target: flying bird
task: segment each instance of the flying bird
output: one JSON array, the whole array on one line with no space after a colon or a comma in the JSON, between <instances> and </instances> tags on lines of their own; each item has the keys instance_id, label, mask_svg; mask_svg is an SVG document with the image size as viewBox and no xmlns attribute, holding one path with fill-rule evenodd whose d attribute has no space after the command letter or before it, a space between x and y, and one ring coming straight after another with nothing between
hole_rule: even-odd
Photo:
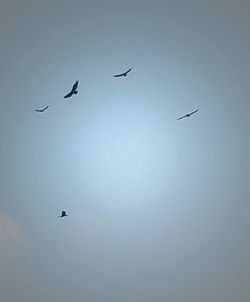
<instances>
[{"instance_id":1,"label":"flying bird","mask_svg":"<svg viewBox=\"0 0 250 302\"><path fill-rule=\"evenodd\" d=\"M132 68L128 69L126 72L119 74L114 75L114 77L123 77L121 76L126 77L129 72L132 71Z\"/></svg>"},{"instance_id":2,"label":"flying bird","mask_svg":"<svg viewBox=\"0 0 250 302\"><path fill-rule=\"evenodd\" d=\"M43 112L49 108L49 105L48 105L42 109L37 109L34 111L42 113Z\"/></svg>"},{"instance_id":3,"label":"flying bird","mask_svg":"<svg viewBox=\"0 0 250 302\"><path fill-rule=\"evenodd\" d=\"M199 111L199 109L196 109L196 110L190 113L188 113L185 115L178 118L176 119L179 120L189 117Z\"/></svg>"},{"instance_id":4,"label":"flying bird","mask_svg":"<svg viewBox=\"0 0 250 302\"><path fill-rule=\"evenodd\" d=\"M67 211L62 210L64 211L62 211L60 216L56 216L59 218L62 218L67 216L69 215L65 212Z\"/></svg>"},{"instance_id":5,"label":"flying bird","mask_svg":"<svg viewBox=\"0 0 250 302\"><path fill-rule=\"evenodd\" d=\"M79 81L76 81L73 86L70 92L64 96L65 100L67 98L69 98L73 95L78 93L78 91L77 90Z\"/></svg>"}]
</instances>

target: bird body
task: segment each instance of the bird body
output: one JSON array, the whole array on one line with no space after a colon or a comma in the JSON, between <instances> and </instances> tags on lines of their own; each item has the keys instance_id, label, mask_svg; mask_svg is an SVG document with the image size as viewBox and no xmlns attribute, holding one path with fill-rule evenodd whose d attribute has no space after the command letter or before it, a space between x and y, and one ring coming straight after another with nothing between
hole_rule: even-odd
<instances>
[{"instance_id":1,"label":"bird body","mask_svg":"<svg viewBox=\"0 0 250 302\"><path fill-rule=\"evenodd\" d=\"M65 99L68 98L72 97L73 95L78 93L77 89L78 87L79 81L76 81L73 86L70 92L64 96Z\"/></svg>"},{"instance_id":2,"label":"bird body","mask_svg":"<svg viewBox=\"0 0 250 302\"><path fill-rule=\"evenodd\" d=\"M34 111L41 113L48 109L49 107L49 105L48 105L42 109L37 109Z\"/></svg>"},{"instance_id":3,"label":"bird body","mask_svg":"<svg viewBox=\"0 0 250 302\"><path fill-rule=\"evenodd\" d=\"M126 77L130 71L132 71L132 68L128 69L126 72L119 74L115 74L114 77L123 77L121 76Z\"/></svg>"},{"instance_id":4,"label":"bird body","mask_svg":"<svg viewBox=\"0 0 250 302\"><path fill-rule=\"evenodd\" d=\"M62 210L64 211L62 211L60 216L56 216L59 218L62 218L67 216L69 215L65 212L67 211Z\"/></svg>"},{"instance_id":5,"label":"bird body","mask_svg":"<svg viewBox=\"0 0 250 302\"><path fill-rule=\"evenodd\" d=\"M185 115L178 118L176 119L179 120L189 117L199 111L199 109L194 110L193 112L185 114Z\"/></svg>"}]
</instances>

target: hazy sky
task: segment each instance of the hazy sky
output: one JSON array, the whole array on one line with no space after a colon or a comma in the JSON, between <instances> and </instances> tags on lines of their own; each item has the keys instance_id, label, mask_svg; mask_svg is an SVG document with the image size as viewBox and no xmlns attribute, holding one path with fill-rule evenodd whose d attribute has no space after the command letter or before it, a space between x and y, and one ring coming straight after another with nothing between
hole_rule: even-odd
<instances>
[{"instance_id":1,"label":"hazy sky","mask_svg":"<svg viewBox=\"0 0 250 302\"><path fill-rule=\"evenodd\" d=\"M250 302L250 185L250 145L249 141L250 119L250 2L225 0L136 1L58 0L0 0L0 78L1 82L0 143L1 164L0 175L0 293L2 302L164 302ZM80 81L78 95L69 100L62 99L76 80ZM179 121L175 118L199 108L199 112L191 118ZM131 66L134 70L125 78L113 78L113 74L125 71ZM57 218L63 208L70 216L61 220ZM33 110L51 105L43 115Z\"/></svg>"}]
</instances>

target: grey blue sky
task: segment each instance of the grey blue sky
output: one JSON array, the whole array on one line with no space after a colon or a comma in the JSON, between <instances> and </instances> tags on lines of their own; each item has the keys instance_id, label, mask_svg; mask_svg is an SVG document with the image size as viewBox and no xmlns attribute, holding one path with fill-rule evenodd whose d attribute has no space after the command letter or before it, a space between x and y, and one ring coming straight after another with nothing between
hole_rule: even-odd
<instances>
[{"instance_id":1,"label":"grey blue sky","mask_svg":"<svg viewBox=\"0 0 250 302\"><path fill-rule=\"evenodd\" d=\"M250 298L250 185L249 133L250 127L250 2L241 0L193 1L129 1L2 0L0 4L0 80L1 86L0 143L0 294L2 302L151 302L155 301L184 302L248 302ZM62 99L76 80L79 80L79 94L68 100ZM113 78L113 74L125 71L131 66L134 70L125 78ZM199 108L199 112L191 118L177 121L178 117ZM57 218L63 208L70 215L62 220ZM49 109L41 115L34 110L48 105Z\"/></svg>"}]
</instances>

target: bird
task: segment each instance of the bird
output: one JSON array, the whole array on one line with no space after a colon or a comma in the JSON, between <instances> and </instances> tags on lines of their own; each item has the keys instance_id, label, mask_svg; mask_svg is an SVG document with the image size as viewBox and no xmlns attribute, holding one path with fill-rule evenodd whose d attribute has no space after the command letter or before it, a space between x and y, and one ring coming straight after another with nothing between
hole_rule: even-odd
<instances>
[{"instance_id":1,"label":"bird","mask_svg":"<svg viewBox=\"0 0 250 302\"><path fill-rule=\"evenodd\" d=\"M49 108L49 105L48 105L42 109L37 109L34 111L41 113L42 113Z\"/></svg>"},{"instance_id":2,"label":"bird","mask_svg":"<svg viewBox=\"0 0 250 302\"><path fill-rule=\"evenodd\" d=\"M132 68L128 69L126 72L119 74L115 74L114 77L123 77L121 76L126 77L129 72L132 71Z\"/></svg>"},{"instance_id":3,"label":"bird","mask_svg":"<svg viewBox=\"0 0 250 302\"><path fill-rule=\"evenodd\" d=\"M185 115L178 118L176 119L179 120L189 117L199 111L199 109L195 109L197 110L192 111L194 112L188 113Z\"/></svg>"},{"instance_id":4,"label":"bird","mask_svg":"<svg viewBox=\"0 0 250 302\"><path fill-rule=\"evenodd\" d=\"M62 210L61 215L56 217L61 218L68 216L68 215L65 210Z\"/></svg>"},{"instance_id":5,"label":"bird","mask_svg":"<svg viewBox=\"0 0 250 302\"><path fill-rule=\"evenodd\" d=\"M70 92L64 96L65 100L66 98L70 98L73 94L77 94L79 92L77 90L79 81L76 81L73 86Z\"/></svg>"}]
</instances>

